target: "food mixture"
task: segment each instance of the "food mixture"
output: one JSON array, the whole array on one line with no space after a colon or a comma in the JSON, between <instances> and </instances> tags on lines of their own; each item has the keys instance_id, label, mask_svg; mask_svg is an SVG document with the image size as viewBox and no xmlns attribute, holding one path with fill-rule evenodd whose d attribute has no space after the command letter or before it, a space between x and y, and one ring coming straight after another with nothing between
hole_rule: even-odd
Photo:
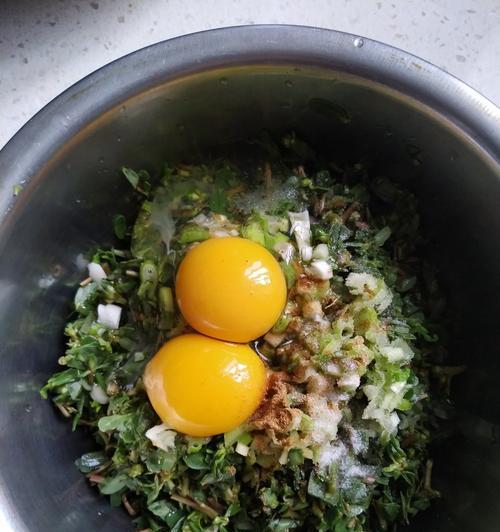
<instances>
[{"instance_id":1,"label":"food mixture","mask_svg":"<svg viewBox=\"0 0 500 532\"><path fill-rule=\"evenodd\" d=\"M74 299L74 314L66 327L67 349L58 362L66 369L52 376L42 391L73 424L94 434L97 446L76 460L77 468L116 506L123 505L141 531L264 531L311 530L343 532L391 530L425 508L438 493L431 487L432 462L427 451L433 426L442 351L434 324L442 305L432 270L421 256L422 240L415 197L361 164L340 164L312 157L310 148L292 134L278 144L268 143L268 157L245 170L225 160L203 165L166 166L162 175L154 180L146 171L122 170L138 197L139 214L133 224L122 215L114 216L117 247L96 250L88 256L88 277L81 282Z\"/></svg>"}]
</instances>

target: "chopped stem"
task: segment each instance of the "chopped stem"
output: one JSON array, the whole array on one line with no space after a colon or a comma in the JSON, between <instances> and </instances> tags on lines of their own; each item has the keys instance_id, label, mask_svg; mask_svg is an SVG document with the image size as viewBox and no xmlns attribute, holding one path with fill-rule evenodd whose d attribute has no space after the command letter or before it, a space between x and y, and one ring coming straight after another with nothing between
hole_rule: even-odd
<instances>
[{"instance_id":1,"label":"chopped stem","mask_svg":"<svg viewBox=\"0 0 500 532\"><path fill-rule=\"evenodd\" d=\"M175 495L171 495L171 499L185 505L197 510L204 514L213 519L219 515L217 511L206 504L202 502L195 501L194 499L189 498L174 494Z\"/></svg>"}]
</instances>

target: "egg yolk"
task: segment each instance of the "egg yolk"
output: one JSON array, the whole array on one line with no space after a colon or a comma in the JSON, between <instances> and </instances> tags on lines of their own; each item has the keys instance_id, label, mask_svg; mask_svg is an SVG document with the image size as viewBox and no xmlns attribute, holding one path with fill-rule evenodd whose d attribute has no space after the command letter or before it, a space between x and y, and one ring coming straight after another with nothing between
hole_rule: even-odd
<instances>
[{"instance_id":1,"label":"egg yolk","mask_svg":"<svg viewBox=\"0 0 500 532\"><path fill-rule=\"evenodd\" d=\"M186 321L197 331L212 337L233 342L247 342L255 339L267 332L279 318L286 301L286 282L282 271L276 259L262 246L250 240L236 237L224 237L206 240L189 251L181 262L176 279L176 295L179 307Z\"/></svg>"},{"instance_id":2,"label":"egg yolk","mask_svg":"<svg viewBox=\"0 0 500 532\"><path fill-rule=\"evenodd\" d=\"M258 356L248 345L234 344L213 339L197 334L185 334L177 337L165 343L147 365L144 375L144 383L152 406L163 422L178 431L193 436L209 436L226 432L235 428L245 421L256 409L262 399L266 382L266 372L264 364Z\"/></svg>"}]
</instances>

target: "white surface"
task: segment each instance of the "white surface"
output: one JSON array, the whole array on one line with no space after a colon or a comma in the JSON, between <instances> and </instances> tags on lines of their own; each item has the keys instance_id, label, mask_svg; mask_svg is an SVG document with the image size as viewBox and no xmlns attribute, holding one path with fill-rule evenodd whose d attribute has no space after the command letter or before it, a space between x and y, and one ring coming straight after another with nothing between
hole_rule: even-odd
<instances>
[{"instance_id":1,"label":"white surface","mask_svg":"<svg viewBox=\"0 0 500 532\"><path fill-rule=\"evenodd\" d=\"M496 103L500 105L500 0L217 0L93 0L89 1L67 0L0 0L0 148L36 112L58 94L90 72L111 61L134 50L156 42L186 33L223 26L260 23L286 23L319 26L350 32L383 41L411 52L447 70L465 81Z\"/></svg>"}]
</instances>

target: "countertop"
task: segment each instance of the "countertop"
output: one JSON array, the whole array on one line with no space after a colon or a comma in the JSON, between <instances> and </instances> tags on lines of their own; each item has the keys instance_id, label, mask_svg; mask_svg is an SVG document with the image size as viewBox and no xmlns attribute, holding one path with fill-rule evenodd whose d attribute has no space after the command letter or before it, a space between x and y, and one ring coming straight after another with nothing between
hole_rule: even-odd
<instances>
[{"instance_id":1,"label":"countertop","mask_svg":"<svg viewBox=\"0 0 500 532\"><path fill-rule=\"evenodd\" d=\"M382 41L415 54L443 68L466 82L496 103L500 105L500 0L208 0L95 0L91 1L61 0L1 0L0 5L0 148L31 117L48 102L69 86L104 64L144 46L179 35L211 28L234 25L264 23L282 23L318 26L345 31Z\"/></svg>"}]
</instances>

